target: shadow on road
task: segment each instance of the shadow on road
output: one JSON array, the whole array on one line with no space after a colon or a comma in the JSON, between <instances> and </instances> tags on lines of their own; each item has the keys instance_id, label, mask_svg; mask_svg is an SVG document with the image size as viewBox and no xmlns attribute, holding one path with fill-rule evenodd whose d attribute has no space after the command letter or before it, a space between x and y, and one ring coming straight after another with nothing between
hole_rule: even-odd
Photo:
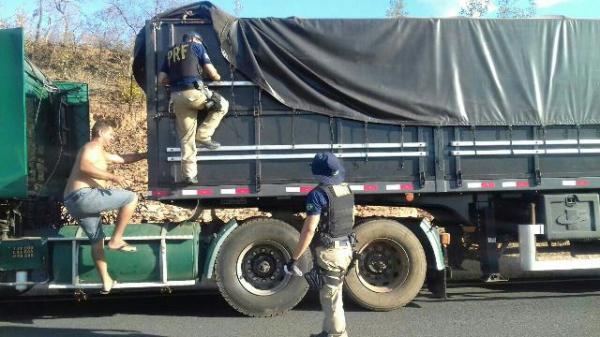
<instances>
[{"instance_id":1,"label":"shadow on road","mask_svg":"<svg viewBox=\"0 0 600 337\"><path fill-rule=\"evenodd\" d=\"M57 328L43 328L24 326L26 327L19 326L21 327L0 327L0 337L16 337L41 336L64 337L104 337L108 336L137 337L168 337L164 336L151 334L144 334L136 331L122 330L91 330L79 329Z\"/></svg>"},{"instance_id":2,"label":"shadow on road","mask_svg":"<svg viewBox=\"0 0 600 337\"><path fill-rule=\"evenodd\" d=\"M541 280L515 280L510 282L489 284L479 283L469 286L462 285L454 286L450 286L448 290L448 299L445 301L456 302L485 301L512 300L535 299L547 299L567 297L600 297L600 284L599 280L557 280L553 281ZM426 295L417 298L416 302L444 301Z\"/></svg>"},{"instance_id":3,"label":"shadow on road","mask_svg":"<svg viewBox=\"0 0 600 337\"><path fill-rule=\"evenodd\" d=\"M24 302L3 303L0 307L0 321L5 321L24 324L33 324L34 320L41 319L87 317L106 317L118 314L142 315L179 316L212 317L244 317L229 306L225 300L218 294L175 294L168 296L134 296L130 295L124 296L111 296L93 297L83 302L77 302L73 299L38 301L40 300L28 300Z\"/></svg>"},{"instance_id":4,"label":"shadow on road","mask_svg":"<svg viewBox=\"0 0 600 337\"><path fill-rule=\"evenodd\" d=\"M24 324L32 324L39 319L90 317L108 317L116 314L160 316L222 317L245 318L231 307L218 293L201 294L189 293L176 293L172 295L143 297L131 294L119 296L93 297L83 302L77 302L72 299L57 301L48 301L32 300L0 304L0 321ZM600 282L596 280L567 280L555 282L534 282L491 284L479 284L463 285L451 284L448 290L449 297L447 302L494 301L504 300L547 299L565 297L600 297ZM301 311L321 311L317 292L310 292L294 310ZM430 296L425 290L420 296L406 306L407 309L422 309L421 304L432 302L445 301ZM81 332L67 330L58 332L66 336L80 336L84 337L102 335L102 332L95 331ZM357 305L345 296L345 309L349 312L363 312L370 311ZM132 337L143 336L134 332L125 332L124 336ZM11 333L6 336L25 336L25 333ZM7 333L0 327L0 337L4 337ZM58 336L56 332L39 335Z\"/></svg>"}]
</instances>

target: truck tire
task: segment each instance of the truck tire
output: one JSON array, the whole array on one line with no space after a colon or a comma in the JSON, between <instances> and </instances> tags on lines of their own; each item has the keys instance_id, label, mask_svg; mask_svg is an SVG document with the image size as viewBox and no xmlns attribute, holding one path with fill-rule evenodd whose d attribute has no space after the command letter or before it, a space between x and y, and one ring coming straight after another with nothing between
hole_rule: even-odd
<instances>
[{"instance_id":1,"label":"truck tire","mask_svg":"<svg viewBox=\"0 0 600 337\"><path fill-rule=\"evenodd\" d=\"M358 258L351 267L345 280L345 287L348 294L357 304L370 310L381 311L388 311L396 309L405 305L417 295L424 283L427 269L425 252L420 242L413 232L399 222L391 220L380 219L368 221L355 228L358 242L356 248L359 254Z\"/></svg>"},{"instance_id":2,"label":"truck tire","mask_svg":"<svg viewBox=\"0 0 600 337\"><path fill-rule=\"evenodd\" d=\"M299 239L299 232L285 222L269 218L261 218L248 221L234 231L224 242L218 253L215 266L216 282L223 297L233 308L245 315L257 317L267 317L279 315L291 309L300 302L307 292L308 285L303 277L293 277L284 273L283 266L290 258L293 250ZM308 270L311 259L309 252L298 263L301 270Z\"/></svg>"}]
</instances>

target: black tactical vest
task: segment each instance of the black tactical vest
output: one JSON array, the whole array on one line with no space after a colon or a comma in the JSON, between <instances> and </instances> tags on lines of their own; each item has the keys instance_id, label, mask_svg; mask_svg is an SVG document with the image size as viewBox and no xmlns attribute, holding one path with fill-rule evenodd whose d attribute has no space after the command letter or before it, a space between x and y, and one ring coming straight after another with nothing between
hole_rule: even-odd
<instances>
[{"instance_id":1,"label":"black tactical vest","mask_svg":"<svg viewBox=\"0 0 600 337\"><path fill-rule=\"evenodd\" d=\"M336 196L333 185L321 185L316 188L320 188L327 195L328 201L328 206L326 212L322 213L321 220L319 224L319 233L328 235L332 238L338 238L346 236L352 233L352 229L354 221L353 211L354 201L354 197L349 187L345 185L338 185L338 188L342 187L347 189L347 194L339 196Z\"/></svg>"},{"instance_id":2,"label":"black tactical vest","mask_svg":"<svg viewBox=\"0 0 600 337\"><path fill-rule=\"evenodd\" d=\"M199 79L201 78L202 69L198 60L198 58L192 50L192 43L183 43L176 45L169 50L167 54L167 59L169 71L168 75L170 82L176 85L186 77L195 77Z\"/></svg>"}]
</instances>

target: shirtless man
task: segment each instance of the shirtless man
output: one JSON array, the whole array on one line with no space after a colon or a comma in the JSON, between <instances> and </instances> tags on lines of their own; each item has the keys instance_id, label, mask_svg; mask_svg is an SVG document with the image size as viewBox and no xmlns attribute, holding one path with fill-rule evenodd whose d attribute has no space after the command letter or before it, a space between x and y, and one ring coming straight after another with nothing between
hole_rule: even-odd
<instances>
[{"instance_id":1,"label":"shirtless man","mask_svg":"<svg viewBox=\"0 0 600 337\"><path fill-rule=\"evenodd\" d=\"M114 138L114 127L110 121L98 120L92 128L92 140L82 147L77 156L69 178L64 191L64 205L72 216L78 220L80 225L90 240L92 247L92 256L103 283L101 294L108 294L116 282L109 275L104 253L104 234L101 223L100 213L104 211L119 209L115 231L107 245L109 249L127 252L135 252L137 248L126 243L123 239L123 234L126 227L133 214L137 204L137 195L131 191L120 189L106 189L106 182L111 181L122 186L126 182L123 178L110 173L107 169L109 163L132 163L146 158L146 153L140 153L119 155L106 152L105 147L111 144Z\"/></svg>"}]
</instances>

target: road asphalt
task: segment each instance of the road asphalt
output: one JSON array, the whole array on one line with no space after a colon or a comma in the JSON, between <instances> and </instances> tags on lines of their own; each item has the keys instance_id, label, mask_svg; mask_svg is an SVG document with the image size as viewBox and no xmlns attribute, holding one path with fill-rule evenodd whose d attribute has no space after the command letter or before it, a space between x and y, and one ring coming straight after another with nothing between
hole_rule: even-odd
<instances>
[{"instance_id":1,"label":"road asphalt","mask_svg":"<svg viewBox=\"0 0 600 337\"><path fill-rule=\"evenodd\" d=\"M390 312L369 312L351 303L346 304L349 336L405 337L442 336L478 337L482 336L563 337L600 337L600 279L543 282L533 281L488 285L473 283L450 285L448 300L434 299L425 291L406 307ZM317 297L313 294L308 296L291 312L275 318L251 318L242 316L228 306L218 294L191 295L174 293L168 296L128 297L92 297L87 302L60 301L0 303L0 337L50 336L55 337L104 337L108 336L143 337L227 337L304 336L320 331L321 313Z\"/></svg>"}]
</instances>

